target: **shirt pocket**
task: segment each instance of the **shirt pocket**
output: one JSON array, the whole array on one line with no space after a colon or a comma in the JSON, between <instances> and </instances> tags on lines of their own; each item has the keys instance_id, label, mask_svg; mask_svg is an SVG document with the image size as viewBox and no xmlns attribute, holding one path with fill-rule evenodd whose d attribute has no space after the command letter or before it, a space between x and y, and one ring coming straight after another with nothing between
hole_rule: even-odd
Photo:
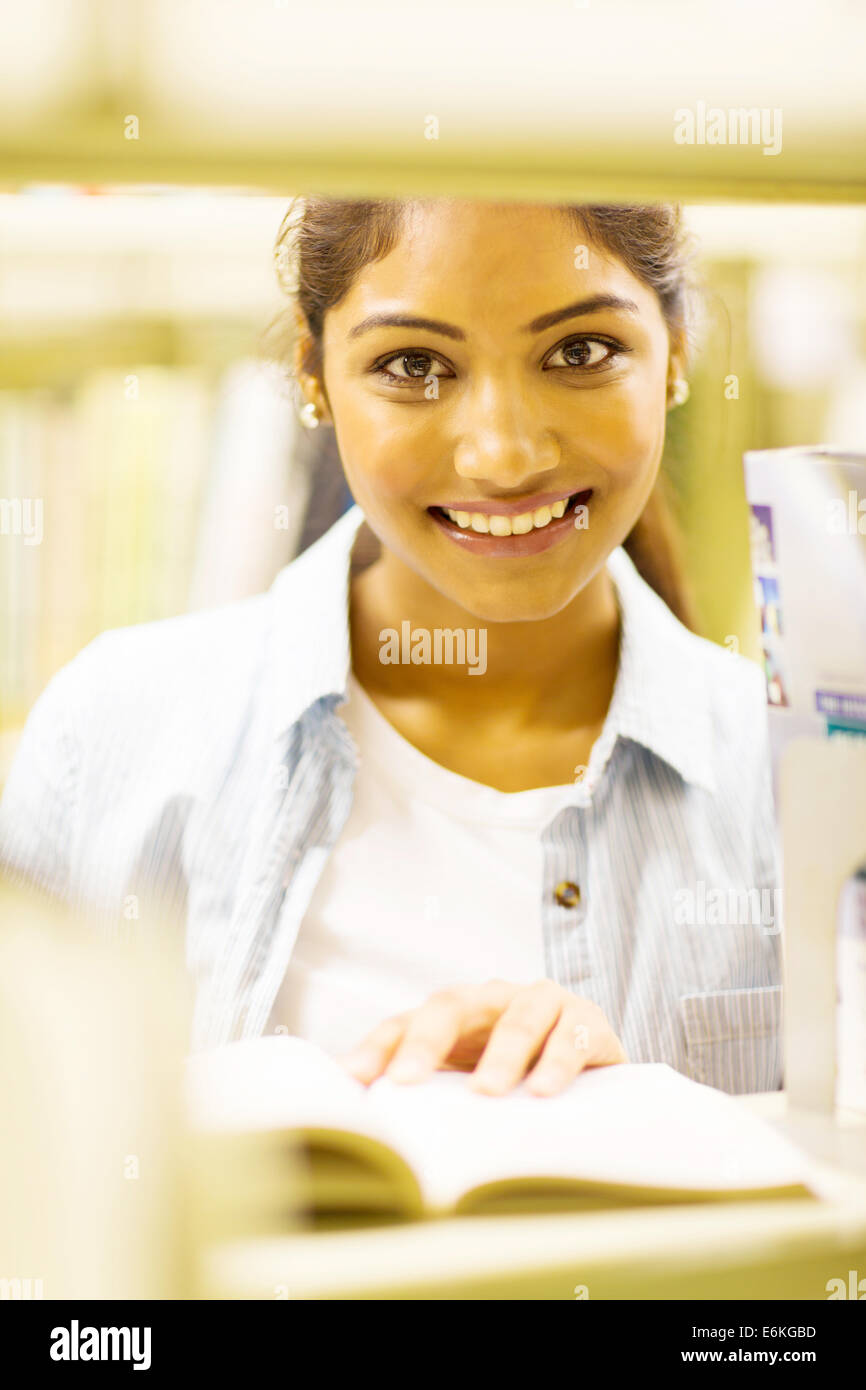
<instances>
[{"instance_id":1,"label":"shirt pocket","mask_svg":"<svg viewBox=\"0 0 866 1390\"><path fill-rule=\"evenodd\" d=\"M782 986L767 986L683 995L679 1001L681 1019L684 1027L688 1075L695 1080L733 1094L778 1090L782 1083Z\"/></svg>"}]
</instances>

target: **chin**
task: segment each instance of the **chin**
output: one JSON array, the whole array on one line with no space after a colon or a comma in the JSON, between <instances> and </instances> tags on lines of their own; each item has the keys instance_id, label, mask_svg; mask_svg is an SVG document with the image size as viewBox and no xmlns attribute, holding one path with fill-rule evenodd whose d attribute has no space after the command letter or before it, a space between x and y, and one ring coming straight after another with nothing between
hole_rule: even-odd
<instances>
[{"instance_id":1,"label":"chin","mask_svg":"<svg viewBox=\"0 0 866 1390\"><path fill-rule=\"evenodd\" d=\"M456 588L451 575L437 586L442 593L481 622L500 623L537 622L552 618L562 611L577 595L593 575L590 571L585 575L577 575L572 571L568 575L540 578L537 584L508 585L492 583Z\"/></svg>"}]
</instances>

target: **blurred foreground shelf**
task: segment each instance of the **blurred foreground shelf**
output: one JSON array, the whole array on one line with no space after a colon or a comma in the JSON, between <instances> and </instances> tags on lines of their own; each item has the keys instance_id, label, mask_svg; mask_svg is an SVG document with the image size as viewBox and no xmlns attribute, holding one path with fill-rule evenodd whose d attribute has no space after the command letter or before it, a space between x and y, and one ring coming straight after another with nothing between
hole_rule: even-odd
<instances>
[{"instance_id":1,"label":"blurred foreground shelf","mask_svg":"<svg viewBox=\"0 0 866 1390\"><path fill-rule=\"evenodd\" d=\"M0 181L11 187L31 179L200 184L281 190L297 187L344 193L461 192L476 196L741 198L850 201L866 194L866 87L862 79L866 13L843 0L793 7L778 0L733 0L728 4L621 1L614 8L584 0L495 4L490 0L441 0L434 15L388 0L365 5L279 0L254 4L208 0L55 0L47 23L42 3L6 15L0 61Z\"/></svg>"}]
</instances>

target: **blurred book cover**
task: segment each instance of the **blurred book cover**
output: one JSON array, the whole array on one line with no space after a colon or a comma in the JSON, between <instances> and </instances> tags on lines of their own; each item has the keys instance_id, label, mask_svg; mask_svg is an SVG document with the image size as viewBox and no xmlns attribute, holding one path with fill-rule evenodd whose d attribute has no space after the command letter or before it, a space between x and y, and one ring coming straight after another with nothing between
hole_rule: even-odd
<instances>
[{"instance_id":1,"label":"blurred book cover","mask_svg":"<svg viewBox=\"0 0 866 1390\"><path fill-rule=\"evenodd\" d=\"M771 748L776 785L781 755L787 743L796 736L866 737L866 455L819 446L748 452L745 456L746 492L750 510L750 539L755 602L760 621L762 654L767 686Z\"/></svg>"}]
</instances>

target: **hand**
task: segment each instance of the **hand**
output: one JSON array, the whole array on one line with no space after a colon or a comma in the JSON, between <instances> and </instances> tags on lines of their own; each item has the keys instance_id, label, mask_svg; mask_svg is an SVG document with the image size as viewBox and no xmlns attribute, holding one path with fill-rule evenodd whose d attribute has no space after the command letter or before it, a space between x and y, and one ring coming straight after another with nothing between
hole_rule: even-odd
<instances>
[{"instance_id":1,"label":"hand","mask_svg":"<svg viewBox=\"0 0 866 1390\"><path fill-rule=\"evenodd\" d=\"M393 1081L425 1081L438 1068L474 1069L471 1088L489 1095L504 1094L529 1074L526 1087L536 1095L552 1095L564 1089L584 1067L614 1064L629 1060L600 1007L545 979L526 987L495 980L482 985L467 985L436 993L420 1007L388 1019L369 1033L355 1049L337 1060L358 1080L367 1085L382 1075Z\"/></svg>"}]
</instances>

